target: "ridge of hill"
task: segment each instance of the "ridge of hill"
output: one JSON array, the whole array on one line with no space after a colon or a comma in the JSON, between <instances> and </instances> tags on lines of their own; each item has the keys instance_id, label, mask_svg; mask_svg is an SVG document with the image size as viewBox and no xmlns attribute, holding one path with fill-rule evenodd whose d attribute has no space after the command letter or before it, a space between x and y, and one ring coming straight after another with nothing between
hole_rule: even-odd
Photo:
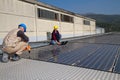
<instances>
[{"instance_id":1,"label":"ridge of hill","mask_svg":"<svg viewBox=\"0 0 120 80\"><path fill-rule=\"evenodd\" d=\"M100 27L105 28L105 32L117 32L115 31L120 32L120 15L111 15L97 14L84 14L82 15L96 20L96 26Z\"/></svg>"}]
</instances>

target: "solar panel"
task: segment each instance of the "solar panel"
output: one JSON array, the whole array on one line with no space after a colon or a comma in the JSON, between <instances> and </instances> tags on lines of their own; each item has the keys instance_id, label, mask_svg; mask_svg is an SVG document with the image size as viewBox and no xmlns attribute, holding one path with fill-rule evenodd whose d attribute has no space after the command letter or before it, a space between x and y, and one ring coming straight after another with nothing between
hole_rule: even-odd
<instances>
[{"instance_id":1,"label":"solar panel","mask_svg":"<svg viewBox=\"0 0 120 80\"><path fill-rule=\"evenodd\" d=\"M94 37L83 39L76 40L70 41L69 42L67 45L61 46L56 45L54 46L47 46L39 48L36 48L32 50L32 54L30 54L29 58L39 60L51 62L62 64L73 66L80 67L88 68L93 69L99 70L112 72L116 73L120 73L120 45L119 47L120 42L120 38L118 34L112 34L110 35L104 35L96 37ZM25 55L22 57L27 58Z\"/></svg>"}]
</instances>

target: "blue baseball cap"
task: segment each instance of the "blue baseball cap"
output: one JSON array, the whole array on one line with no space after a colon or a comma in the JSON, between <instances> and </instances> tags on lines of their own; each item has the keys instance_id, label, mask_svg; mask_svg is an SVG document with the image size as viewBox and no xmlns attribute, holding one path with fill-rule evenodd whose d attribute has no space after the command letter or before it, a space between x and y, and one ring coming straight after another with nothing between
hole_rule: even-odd
<instances>
[{"instance_id":1,"label":"blue baseball cap","mask_svg":"<svg viewBox=\"0 0 120 80\"><path fill-rule=\"evenodd\" d=\"M24 32L26 32L26 28L27 28L25 24L23 23L22 23L18 25L18 29L19 27L23 27L24 28Z\"/></svg>"}]
</instances>

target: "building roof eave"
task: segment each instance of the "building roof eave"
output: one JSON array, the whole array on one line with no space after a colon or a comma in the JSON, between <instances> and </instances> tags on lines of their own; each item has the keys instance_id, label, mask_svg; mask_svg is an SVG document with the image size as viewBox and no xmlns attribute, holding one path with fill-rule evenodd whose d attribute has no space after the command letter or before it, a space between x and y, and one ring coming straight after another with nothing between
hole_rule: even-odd
<instances>
[{"instance_id":1,"label":"building roof eave","mask_svg":"<svg viewBox=\"0 0 120 80\"><path fill-rule=\"evenodd\" d=\"M38 2L37 0L19 0L22 1L27 2L32 4L36 4L36 5L40 6L54 10L66 13L72 15L86 19L93 21L97 21L94 19L83 16L81 16L81 15L67 10L60 8L57 7L52 5L47 4L42 2Z\"/></svg>"}]
</instances>

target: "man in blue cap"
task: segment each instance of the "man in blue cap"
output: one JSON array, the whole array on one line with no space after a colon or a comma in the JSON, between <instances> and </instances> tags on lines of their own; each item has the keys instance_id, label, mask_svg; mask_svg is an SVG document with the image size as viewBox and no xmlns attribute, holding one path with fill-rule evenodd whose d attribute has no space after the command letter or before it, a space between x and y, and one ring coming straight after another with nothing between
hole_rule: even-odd
<instances>
[{"instance_id":1,"label":"man in blue cap","mask_svg":"<svg viewBox=\"0 0 120 80\"><path fill-rule=\"evenodd\" d=\"M2 60L4 62L8 62L11 57L11 60L16 61L20 59L20 55L23 53L21 52L25 50L24 49L28 46L29 38L23 33L26 32L26 25L23 23L18 25L18 29L14 29L9 32L5 37L2 44L2 49L3 53Z\"/></svg>"}]
</instances>

